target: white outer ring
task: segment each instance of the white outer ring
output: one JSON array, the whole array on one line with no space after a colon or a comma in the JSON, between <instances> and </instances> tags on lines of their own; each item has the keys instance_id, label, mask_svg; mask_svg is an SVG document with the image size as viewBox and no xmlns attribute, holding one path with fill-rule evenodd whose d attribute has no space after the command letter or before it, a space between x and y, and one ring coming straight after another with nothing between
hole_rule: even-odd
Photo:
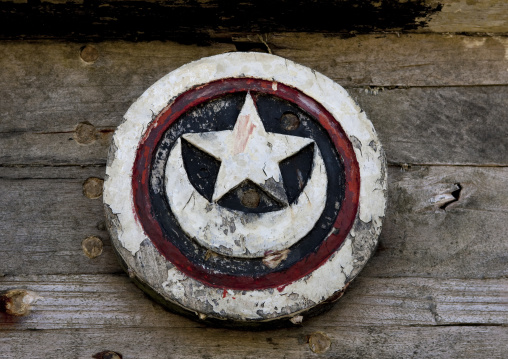
<instances>
[{"instance_id":1,"label":"white outer ring","mask_svg":"<svg viewBox=\"0 0 508 359\"><path fill-rule=\"evenodd\" d=\"M336 118L353 144L360 171L360 191L358 215L349 234L340 249L330 257L328 261L307 276L291 283L280 290L267 289L246 291L240 290L227 290L226 297L223 289L209 287L173 268L169 270L160 295L190 310L218 317L237 320L262 320L290 316L313 307L340 291L351 281L372 254L380 232L385 210L386 196L386 164L381 148L372 124L343 88L325 76L308 68L277 56L259 53L228 53L201 59L185 65L166 75L145 91L139 99L132 105L124 116L125 120L117 129L113 137L115 152L108 163L104 188L104 202L117 217L116 229L118 242L134 256L147 236L135 218L131 184L133 167L138 145L146 129L154 118L154 114L158 114L179 95L199 85L226 78L254 78L273 81L273 87L280 83L296 88L321 104ZM368 248L367 253L355 254L356 248ZM364 230L366 222L370 225L368 231ZM154 287L161 286L147 282Z\"/></svg>"}]
</instances>

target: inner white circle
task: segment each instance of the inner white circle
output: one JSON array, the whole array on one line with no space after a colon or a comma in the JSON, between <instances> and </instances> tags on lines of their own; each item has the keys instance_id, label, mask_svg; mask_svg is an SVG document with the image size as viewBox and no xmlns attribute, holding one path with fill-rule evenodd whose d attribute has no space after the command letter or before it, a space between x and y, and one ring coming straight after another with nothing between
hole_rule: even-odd
<instances>
[{"instance_id":1,"label":"inner white circle","mask_svg":"<svg viewBox=\"0 0 508 359\"><path fill-rule=\"evenodd\" d=\"M314 151L313 164L309 180L297 199L290 205L281 210L262 213L247 213L223 207L214 202L210 202L199 193L190 182L183 163L181 144L179 137L170 153L165 170L165 183L167 199L173 212L184 232L203 246L215 252L228 256L252 258L265 256L270 253L287 249L301 239L313 228L323 212L326 202L326 195L328 180L323 158L316 144L314 144Z\"/></svg>"}]
</instances>

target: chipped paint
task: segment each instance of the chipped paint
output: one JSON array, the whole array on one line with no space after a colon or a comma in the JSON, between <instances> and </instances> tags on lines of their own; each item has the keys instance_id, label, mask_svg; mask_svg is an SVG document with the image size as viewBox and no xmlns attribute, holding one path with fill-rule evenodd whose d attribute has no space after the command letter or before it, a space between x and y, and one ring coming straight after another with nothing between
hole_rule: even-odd
<instances>
[{"instance_id":1,"label":"chipped paint","mask_svg":"<svg viewBox=\"0 0 508 359\"><path fill-rule=\"evenodd\" d=\"M343 88L321 74L277 56L257 53L228 53L196 61L183 66L167 75L150 87L130 108L114 136L114 145L108 161L105 184L104 201L118 219L113 241L118 244L124 260L130 263L138 251L141 255L153 246L135 216L131 185L133 167L140 138L148 136L145 132L156 114L161 113L177 96L194 87L224 78L253 78L271 81L273 88L281 88L277 84L282 84L296 88L309 97L315 99L330 113L335 117L350 140L355 142L354 152L359 165L360 186L358 214L351 230L339 250L330 256L327 261L305 277L275 288L246 290L212 287L186 275L175 267L170 269L162 282L156 283L147 275L140 274L143 281L150 283L167 300L209 317L242 321L292 318L341 292L365 264L375 248L384 216L387 186L384 154L371 123ZM213 236L214 240L209 242L209 248L232 251L245 255L244 243L237 247L226 241L227 246L217 243L225 236L223 231ZM285 250L289 245L289 241L278 247L272 243L266 246L261 239L249 242L257 244L251 249L258 255L271 250ZM229 229L229 218L224 226L222 220L209 226L197 226L208 231L214 228L228 229L227 236L242 233L241 222L235 221L235 232ZM177 200L182 211L193 206L198 197L188 194ZM171 174L166 173L166 184L174 183ZM215 210L213 204L202 207L211 212ZM156 250L157 261L166 261ZM322 171L317 171L309 180L317 176ZM148 244L141 247L141 243L146 240Z\"/></svg>"},{"instance_id":2,"label":"chipped paint","mask_svg":"<svg viewBox=\"0 0 508 359\"><path fill-rule=\"evenodd\" d=\"M191 237L210 250L226 255L242 257L263 257L266 252L284 250L298 241L312 229L319 218L325 205L327 182L326 171L323 160L318 149L314 152L314 165L308 184L295 202L282 210L257 214L246 213L229 209L221 206L215 202L209 203L188 181L181 155L181 140L178 140L169 157L165 175L166 191L169 203L183 230ZM235 231L230 230L230 225L234 224Z\"/></svg>"}]
</instances>

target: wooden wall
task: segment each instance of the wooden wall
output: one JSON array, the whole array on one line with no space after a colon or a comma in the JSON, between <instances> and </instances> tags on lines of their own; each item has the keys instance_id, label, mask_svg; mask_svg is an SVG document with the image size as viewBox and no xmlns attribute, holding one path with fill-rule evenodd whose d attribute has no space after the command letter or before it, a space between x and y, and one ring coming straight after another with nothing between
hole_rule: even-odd
<instances>
[{"instance_id":1,"label":"wooden wall","mask_svg":"<svg viewBox=\"0 0 508 359\"><path fill-rule=\"evenodd\" d=\"M501 0L410 1L413 17L403 23L365 22L363 28L351 23L341 28L312 22L312 28L276 16L262 22L252 15L248 29L229 19L204 22L204 31L194 38L183 20L169 32L156 26L152 37L129 38L128 34L147 29L133 25L131 33L109 19L98 19L94 26L111 24L112 29L100 31L92 25L81 27L88 1L0 1L0 19L12 19L0 26L0 152L0 291L18 288L32 290L40 296L28 316L14 317L0 313L0 358L86 358L108 349L122 354L124 358L437 358L502 358L507 356L508 327L508 3ZM113 131L132 102L160 77L189 61L218 53L251 49L270 52L316 69L345 87L367 114L377 130L389 163L389 197L387 213L377 252L340 301L329 313L304 321L303 326L262 332L247 332L210 328L165 311L136 288L122 271L116 259L105 226L101 199L88 199L83 193L84 180L91 177L104 178L107 151ZM198 9L206 15L219 11L230 15L222 1L172 2L167 14L188 15L184 9ZM386 19L390 5L406 1L364 1L370 19ZM93 260L84 255L81 242L91 235L100 237L105 245L102 254ZM37 19L51 10L60 20L61 28L43 22L23 32L23 19ZM308 338L320 331L330 340L330 348L319 354L312 351ZM80 59L80 48L92 44L98 51L98 60L90 64ZM76 24L63 23L58 4L67 4ZM325 1L331 9L353 2ZM78 124L85 122L94 126L85 131ZM377 2L387 13L375 12ZM129 2L143 10L143 2ZM127 8L129 1L115 2ZM121 22L125 13L117 9ZM101 5L115 6L112 0Z\"/></svg>"}]
</instances>

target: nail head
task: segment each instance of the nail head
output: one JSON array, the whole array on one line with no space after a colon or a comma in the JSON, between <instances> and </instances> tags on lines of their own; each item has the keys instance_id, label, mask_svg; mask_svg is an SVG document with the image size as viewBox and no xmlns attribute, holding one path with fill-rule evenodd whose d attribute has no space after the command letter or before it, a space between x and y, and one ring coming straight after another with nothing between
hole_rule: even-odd
<instances>
[{"instance_id":1,"label":"nail head","mask_svg":"<svg viewBox=\"0 0 508 359\"><path fill-rule=\"evenodd\" d=\"M87 63L91 63L95 62L98 58L99 57L99 53L97 49L93 46L91 45L87 45L83 47L82 47L80 52L80 56L83 61Z\"/></svg>"},{"instance_id":2,"label":"nail head","mask_svg":"<svg viewBox=\"0 0 508 359\"><path fill-rule=\"evenodd\" d=\"M104 181L102 179L95 177L91 177L87 179L86 179L84 183L83 184L83 193L87 198L92 199L96 199L100 197L101 197L103 190L103 185Z\"/></svg>"},{"instance_id":3,"label":"nail head","mask_svg":"<svg viewBox=\"0 0 508 359\"><path fill-rule=\"evenodd\" d=\"M98 237L94 236L92 236L85 238L82 242L82 248L85 255L91 259L95 258L101 255L103 250L103 244L102 240Z\"/></svg>"},{"instance_id":4,"label":"nail head","mask_svg":"<svg viewBox=\"0 0 508 359\"><path fill-rule=\"evenodd\" d=\"M311 334L309 337L308 343L311 350L312 351L319 354L323 353L329 350L329 349L331 345L331 341L327 335L322 332L318 332Z\"/></svg>"},{"instance_id":5,"label":"nail head","mask_svg":"<svg viewBox=\"0 0 508 359\"><path fill-rule=\"evenodd\" d=\"M74 134L74 138L78 143L83 144L89 144L95 141L96 137L96 131L95 127L91 124L87 122L80 122L76 127Z\"/></svg>"}]
</instances>

